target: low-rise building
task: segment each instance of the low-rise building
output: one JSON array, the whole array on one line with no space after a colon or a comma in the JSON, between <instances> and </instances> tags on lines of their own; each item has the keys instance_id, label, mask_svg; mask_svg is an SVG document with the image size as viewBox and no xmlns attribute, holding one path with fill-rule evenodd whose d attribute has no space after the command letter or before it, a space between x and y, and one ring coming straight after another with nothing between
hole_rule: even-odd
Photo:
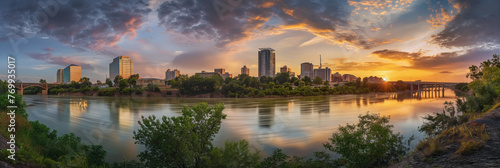
<instances>
[{"instance_id":1,"label":"low-rise building","mask_svg":"<svg viewBox=\"0 0 500 168\"><path fill-rule=\"evenodd\" d=\"M357 77L353 75L349 74L344 74L343 77L343 81L346 82L355 82L357 79Z\"/></svg>"},{"instance_id":2,"label":"low-rise building","mask_svg":"<svg viewBox=\"0 0 500 168\"><path fill-rule=\"evenodd\" d=\"M339 72L335 72L337 73L331 75L331 78L332 82L343 82L343 78L341 74Z\"/></svg>"},{"instance_id":3,"label":"low-rise building","mask_svg":"<svg viewBox=\"0 0 500 168\"><path fill-rule=\"evenodd\" d=\"M163 79L153 78L143 78L136 80L136 83L137 85L146 86L149 84L158 84L156 85L161 86L165 85L165 82L167 82Z\"/></svg>"},{"instance_id":4,"label":"low-rise building","mask_svg":"<svg viewBox=\"0 0 500 168\"><path fill-rule=\"evenodd\" d=\"M382 78L375 76L369 76L371 77L366 77L362 80L365 81L366 79L368 83L382 83L384 82L383 78Z\"/></svg>"},{"instance_id":5,"label":"low-rise building","mask_svg":"<svg viewBox=\"0 0 500 168\"><path fill-rule=\"evenodd\" d=\"M217 74L218 74L224 79L228 77L232 77L232 74L230 74L227 72L225 72L225 69L214 69L214 72L209 72L203 71L200 73L196 73L196 75L200 75L202 77L212 77Z\"/></svg>"}]
</instances>

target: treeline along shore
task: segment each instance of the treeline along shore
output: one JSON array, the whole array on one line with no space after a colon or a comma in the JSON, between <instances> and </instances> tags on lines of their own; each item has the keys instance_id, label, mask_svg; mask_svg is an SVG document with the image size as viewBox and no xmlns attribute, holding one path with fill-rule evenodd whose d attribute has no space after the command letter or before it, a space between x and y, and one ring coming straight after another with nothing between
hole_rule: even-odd
<instances>
[{"instance_id":1,"label":"treeline along shore","mask_svg":"<svg viewBox=\"0 0 500 168\"><path fill-rule=\"evenodd\" d=\"M112 81L108 80L103 84L96 86L91 84L89 79L85 77L78 82L73 82L70 84L61 84L50 88L47 94L55 95L94 96L121 96L144 97L176 97L199 98L251 98L274 97L312 96L327 95L360 94L374 92L392 92L409 90L410 86L399 80L395 85L386 82L374 83L370 83L366 80L359 79L354 82L331 83L328 81L323 81L319 78L312 79L306 76L302 80L295 77L290 78L289 73L280 73L273 77L269 77L265 76L260 78L248 76L244 73L233 78L229 77L224 79L218 74L211 77L203 77L196 75L190 77L180 76L167 82L167 87L159 86L156 84L149 84L145 86L135 84L140 75L132 75L129 79L124 79L118 76ZM36 94L41 92L40 88L34 87L25 89L25 94ZM42 78L40 81L45 82Z\"/></svg>"}]
</instances>

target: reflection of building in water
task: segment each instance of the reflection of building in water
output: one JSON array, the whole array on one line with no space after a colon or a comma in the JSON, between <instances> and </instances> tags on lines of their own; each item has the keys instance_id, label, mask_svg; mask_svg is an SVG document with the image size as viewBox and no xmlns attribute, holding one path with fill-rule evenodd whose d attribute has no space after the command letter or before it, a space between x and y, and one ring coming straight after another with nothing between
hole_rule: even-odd
<instances>
[{"instance_id":1,"label":"reflection of building in water","mask_svg":"<svg viewBox=\"0 0 500 168\"><path fill-rule=\"evenodd\" d=\"M288 112L292 112L293 111L294 103L293 101L289 101L288 104Z\"/></svg>"},{"instance_id":2,"label":"reflection of building in water","mask_svg":"<svg viewBox=\"0 0 500 168\"><path fill-rule=\"evenodd\" d=\"M304 101L300 103L300 113L303 114L311 114L312 112L312 104L311 104L306 101Z\"/></svg>"},{"instance_id":3,"label":"reflection of building in water","mask_svg":"<svg viewBox=\"0 0 500 168\"><path fill-rule=\"evenodd\" d=\"M269 128L273 125L274 125L274 114L275 110L273 106L267 105L262 105L258 107L259 117L259 125L260 127Z\"/></svg>"},{"instance_id":4,"label":"reflection of building in water","mask_svg":"<svg viewBox=\"0 0 500 168\"><path fill-rule=\"evenodd\" d=\"M120 129L124 129L131 128L133 125L134 120L133 114L134 114L131 108L129 103L132 103L129 101L121 101L119 102L113 102L110 106L110 115L111 120L115 123L117 122L120 128Z\"/></svg>"},{"instance_id":5,"label":"reflection of building in water","mask_svg":"<svg viewBox=\"0 0 500 168\"><path fill-rule=\"evenodd\" d=\"M82 99L78 100L70 100L69 107L70 116L73 117L79 117L84 113L86 113L88 105L88 102L85 100L81 100Z\"/></svg>"}]
</instances>

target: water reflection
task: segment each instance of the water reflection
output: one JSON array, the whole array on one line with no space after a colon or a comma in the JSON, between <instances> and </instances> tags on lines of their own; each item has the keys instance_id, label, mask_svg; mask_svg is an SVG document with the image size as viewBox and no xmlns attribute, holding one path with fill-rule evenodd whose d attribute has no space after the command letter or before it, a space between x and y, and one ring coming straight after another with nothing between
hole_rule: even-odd
<instances>
[{"instance_id":1,"label":"water reflection","mask_svg":"<svg viewBox=\"0 0 500 168\"><path fill-rule=\"evenodd\" d=\"M214 141L215 146L223 146L225 140L236 140L247 139L254 146L266 153L271 153L274 148L282 148L285 153L300 156L306 156L323 149L322 145L340 125L358 122L357 116L368 111L391 117L391 123L395 125L394 129L407 137L413 134L420 135L416 130L422 123L422 117L433 112L441 111L444 101L449 101L455 99L455 93L447 89L444 93L431 91L421 92L375 93L356 95L346 95L307 97L248 99L194 99L172 98L151 98L77 97L28 95L23 98L29 106L27 110L31 120L38 120L53 129L57 129L59 133L74 133L82 138L82 140L101 145L108 151L108 161L118 161L136 159L136 155L145 148L134 143L133 132L139 128L138 123L142 116L156 115L158 119L162 116L179 116L184 106L192 106L199 102L206 102L211 105L218 103L224 103L225 107L224 113L228 115Z\"/></svg>"}]
</instances>

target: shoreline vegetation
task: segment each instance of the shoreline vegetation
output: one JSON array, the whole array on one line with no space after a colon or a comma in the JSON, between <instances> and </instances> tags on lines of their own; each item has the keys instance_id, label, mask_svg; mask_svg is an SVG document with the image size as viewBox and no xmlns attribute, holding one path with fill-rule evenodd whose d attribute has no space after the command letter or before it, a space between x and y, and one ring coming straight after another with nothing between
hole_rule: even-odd
<instances>
[{"instance_id":1,"label":"shoreline vegetation","mask_svg":"<svg viewBox=\"0 0 500 168\"><path fill-rule=\"evenodd\" d=\"M73 134L66 134L58 137L55 131L36 121L28 121L21 95L16 95L18 110L16 140L20 150L16 154L16 161L6 159L7 150L2 149L1 160L17 167L181 167L277 167L289 168L310 167L414 167L449 166L456 165L445 159L450 156L464 160L460 167L471 163L466 158L475 156L484 159L490 158L476 154L491 148L492 143L495 147L500 146L498 128L491 129L492 125L500 127L500 116L498 108L500 104L500 58L495 54L492 60L485 61L479 66L471 66L467 77L472 78L472 82L457 89L471 93L452 102L446 102L442 112L423 117L425 121L419 130L428 136L418 144L414 151L410 151L409 145L414 137L404 138L400 133L393 133L388 116L367 113L359 116L359 123L342 125L337 130L333 130L332 136L323 143L324 151L315 152L309 159L286 155L276 148L271 156L263 158L257 150L250 149L248 142L244 140L236 142L227 141L224 147L213 147L212 142L226 116L223 112L224 105L220 104L210 107L205 103L199 103L190 108L185 106L180 116L169 117L143 116L139 122L140 128L134 134L135 143L144 145L147 149L138 155L139 161L125 161L117 163L108 163L104 161L106 153L100 145L84 145L79 138ZM220 88L222 94L239 96L239 92L231 92L232 88L239 88L236 80L231 80L221 87L217 87L215 77L202 79L198 85L190 85L201 79L195 76L191 78L172 81L182 94L193 95L210 93ZM267 82L263 88L263 92L280 93L287 91L286 82L278 87L272 82ZM298 91L288 91L301 94L314 89L306 86L304 81L299 81ZM5 136L7 117L2 116L0 123L0 134ZM1 115L5 115L7 100L5 95L0 100ZM473 165L486 166L500 166L496 163L483 162ZM235 91L253 91L255 87L244 87ZM0 93L5 93L6 85L1 83ZM327 88L324 92L339 91L334 88ZM119 88L123 90L131 88L124 84ZM339 157L334 157L332 153L338 153ZM364 82L359 81L356 83L362 86ZM366 87L361 91L371 91ZM484 124L476 120L483 119ZM323 88L313 88L319 91Z\"/></svg>"},{"instance_id":2,"label":"shoreline vegetation","mask_svg":"<svg viewBox=\"0 0 500 168\"><path fill-rule=\"evenodd\" d=\"M48 95L65 95L88 96L116 96L147 97L173 97L196 98L261 98L307 96L332 95L355 94L361 94L373 92L392 92L409 90L410 86L400 81L393 85L386 82L378 83L371 83L365 78L362 82L361 78L354 82L332 83L328 81L323 81L318 77L313 80L306 76L301 80L295 77L290 78L288 73L280 73L275 77L263 77L259 78L253 77L243 74L233 78L229 77L224 79L218 74L211 77L203 77L196 75L190 77L184 76L180 76L167 82L171 88L160 87L156 84L149 84L146 86L137 85L135 81L139 79L139 74L133 75L127 79L117 76L114 81L114 85L108 78L106 81L107 88L100 88L91 84L89 78L84 77L78 82L73 82L70 84L61 84L53 87L48 90ZM25 89L25 94L36 94L41 92L40 88L34 87ZM42 78L41 83L46 82Z\"/></svg>"}]
</instances>

